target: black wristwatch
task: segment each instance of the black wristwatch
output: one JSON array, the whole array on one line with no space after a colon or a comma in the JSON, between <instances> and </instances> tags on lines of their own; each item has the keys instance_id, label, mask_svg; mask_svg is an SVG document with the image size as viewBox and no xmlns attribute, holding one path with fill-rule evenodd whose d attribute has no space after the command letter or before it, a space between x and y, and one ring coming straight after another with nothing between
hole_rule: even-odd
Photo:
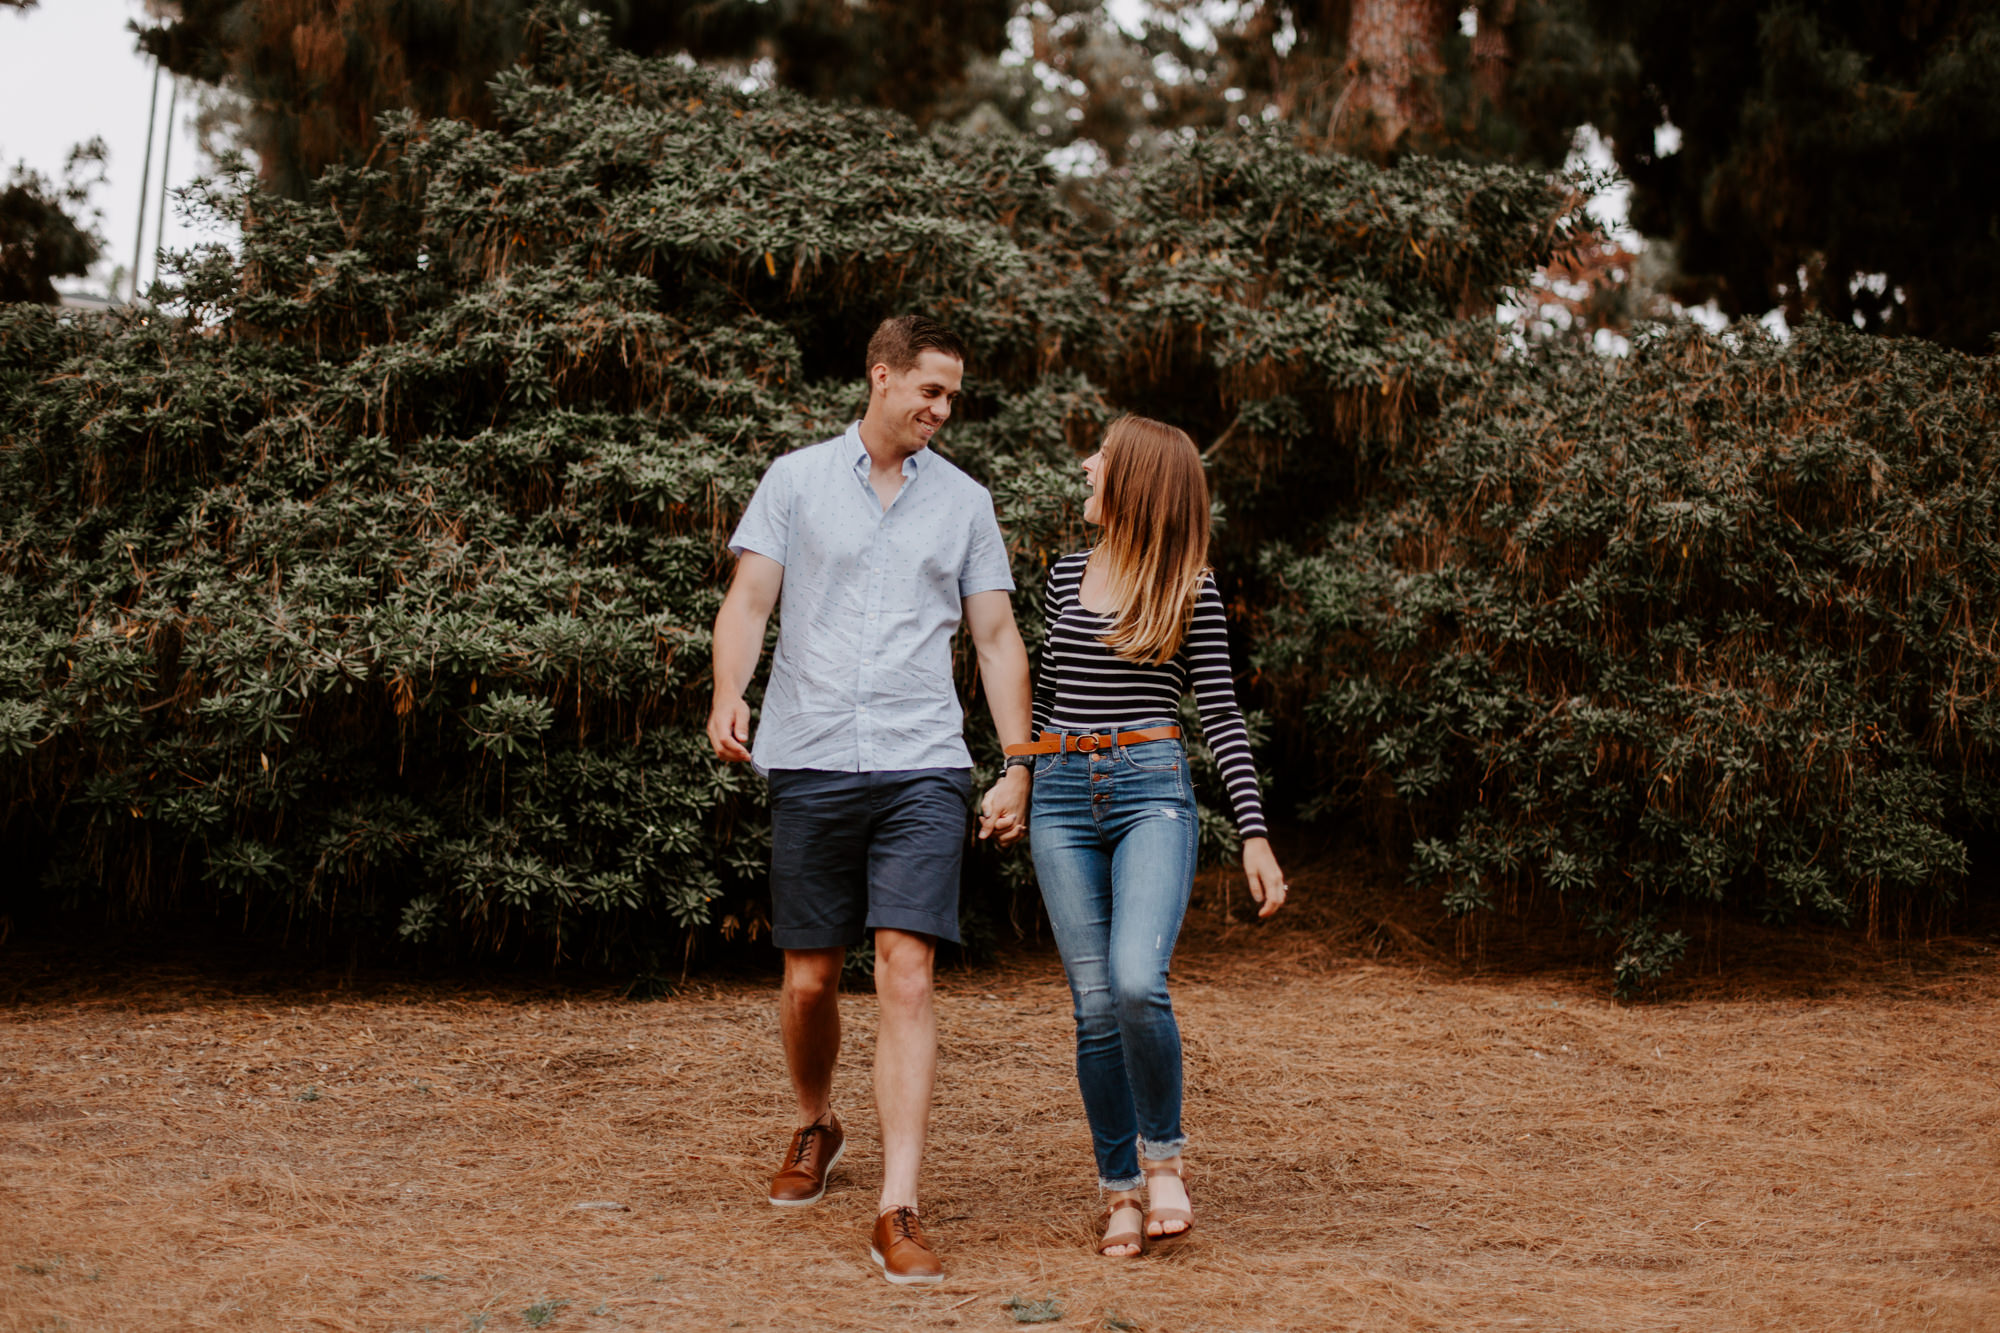
<instances>
[{"instance_id":1,"label":"black wristwatch","mask_svg":"<svg viewBox=\"0 0 2000 1333\"><path fill-rule=\"evenodd\" d=\"M1021 754L1006 757L1003 767L1003 771L1017 767L1028 769L1032 775L1035 758L1033 755Z\"/></svg>"}]
</instances>

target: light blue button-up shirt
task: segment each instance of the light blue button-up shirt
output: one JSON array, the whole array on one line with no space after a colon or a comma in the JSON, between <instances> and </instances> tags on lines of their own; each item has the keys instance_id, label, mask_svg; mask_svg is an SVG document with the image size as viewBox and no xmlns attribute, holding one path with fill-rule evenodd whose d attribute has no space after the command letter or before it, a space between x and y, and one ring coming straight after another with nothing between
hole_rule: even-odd
<instances>
[{"instance_id":1,"label":"light blue button-up shirt","mask_svg":"<svg viewBox=\"0 0 2000 1333\"><path fill-rule=\"evenodd\" d=\"M989 492L928 447L903 461L903 486L885 511L869 482L870 461L857 422L842 436L781 457L768 469L729 542L733 552L753 551L785 566L779 604L779 635L751 757L757 770L806 769L859 772L971 766L952 669L951 641L962 620L962 599L979 592L1015 588Z\"/></svg>"}]
</instances>

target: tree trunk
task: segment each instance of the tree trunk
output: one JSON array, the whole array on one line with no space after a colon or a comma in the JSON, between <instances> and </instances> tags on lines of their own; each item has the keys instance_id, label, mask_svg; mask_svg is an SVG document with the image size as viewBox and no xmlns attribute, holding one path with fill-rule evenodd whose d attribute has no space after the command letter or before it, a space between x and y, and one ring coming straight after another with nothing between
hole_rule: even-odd
<instances>
[{"instance_id":1,"label":"tree trunk","mask_svg":"<svg viewBox=\"0 0 2000 1333\"><path fill-rule=\"evenodd\" d=\"M1390 153L1437 127L1441 112L1434 85L1443 72L1441 46L1450 24L1456 21L1456 8L1442 0L1353 0L1347 46L1354 81L1348 90L1342 115L1350 127L1339 137L1374 156Z\"/></svg>"},{"instance_id":2,"label":"tree trunk","mask_svg":"<svg viewBox=\"0 0 2000 1333\"><path fill-rule=\"evenodd\" d=\"M1513 55L1505 28L1515 20L1516 0L1490 0L1477 11L1477 27L1472 39L1472 79L1475 87L1486 100L1496 105L1503 104L1513 64Z\"/></svg>"}]
</instances>

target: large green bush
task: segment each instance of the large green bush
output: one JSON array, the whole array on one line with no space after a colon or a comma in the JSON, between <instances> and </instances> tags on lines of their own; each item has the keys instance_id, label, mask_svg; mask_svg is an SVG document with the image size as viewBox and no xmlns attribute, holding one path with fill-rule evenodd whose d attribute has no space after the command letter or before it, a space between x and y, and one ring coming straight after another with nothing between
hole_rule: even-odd
<instances>
[{"instance_id":1,"label":"large green bush","mask_svg":"<svg viewBox=\"0 0 2000 1333\"><path fill-rule=\"evenodd\" d=\"M728 564L721 542L774 454L838 431L860 406L860 348L884 313L926 308L961 329L975 351L965 412L940 447L994 487L1024 589L1078 539L1076 452L1117 407L1169 415L1216 445L1224 585L1254 623L1257 546L1313 532L1399 430L1493 374L1490 306L1500 290L1566 242L1574 202L1529 174L1415 159L1392 171L1306 156L1275 137L1202 141L1135 173L1076 185L1053 178L1032 142L917 133L900 118L736 91L700 72L614 54L555 18L535 32L533 64L497 82L500 129L395 120L368 169L331 171L302 203L225 180L206 201L243 223L241 251L190 254L152 313L104 323L0 306L0 786L11 911L57 902L133 915L179 903L322 930L567 954L756 929L763 849L755 779L706 753L708 631Z\"/></svg>"},{"instance_id":2,"label":"large green bush","mask_svg":"<svg viewBox=\"0 0 2000 1333\"><path fill-rule=\"evenodd\" d=\"M1885 341L1815 322L1784 346L1747 331L1716 339L1691 328L1654 333L1621 362L1564 352L1492 367L1478 390L1458 397L1387 470L1380 489L1308 556L1273 550L1270 563L1296 595L1297 619L1264 653L1305 685L1315 718L1337 738L1328 762L1382 782L1372 797L1405 805L1418 830L1411 879L1441 888L1452 911L1475 912L1535 889L1552 892L1616 942L1616 972L1627 991L1672 963L1686 942L1661 915L1678 904L1731 903L1782 921L1804 913L1878 929L1890 913L1905 927L1963 887L1967 833L1995 811L2000 700L2000 367L1913 341Z\"/></svg>"}]
</instances>

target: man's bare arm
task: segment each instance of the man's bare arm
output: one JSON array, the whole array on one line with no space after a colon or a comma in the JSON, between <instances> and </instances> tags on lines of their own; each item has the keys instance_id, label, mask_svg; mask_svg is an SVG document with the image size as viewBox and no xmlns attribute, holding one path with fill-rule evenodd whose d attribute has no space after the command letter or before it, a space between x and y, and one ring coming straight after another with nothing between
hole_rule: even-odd
<instances>
[{"instance_id":1,"label":"man's bare arm","mask_svg":"<svg viewBox=\"0 0 2000 1333\"><path fill-rule=\"evenodd\" d=\"M997 590L972 594L963 600L964 620L975 646L983 690L1002 745L1028 742L1032 723L1032 694L1028 658L1011 609L1009 593Z\"/></svg>"},{"instance_id":2,"label":"man's bare arm","mask_svg":"<svg viewBox=\"0 0 2000 1333\"><path fill-rule=\"evenodd\" d=\"M1005 590L976 593L963 600L964 620L976 649L983 690L1002 746L1030 741L1032 714L1032 686L1027 656ZM1002 845L1014 842L1025 833L1030 777L1023 767L1008 768L982 801L979 837L998 836Z\"/></svg>"},{"instance_id":3,"label":"man's bare arm","mask_svg":"<svg viewBox=\"0 0 2000 1333\"><path fill-rule=\"evenodd\" d=\"M740 555L732 583L715 620L712 651L713 701L707 732L717 757L742 763L750 759L750 711L744 696L757 668L768 621L780 594L785 566L769 557L747 551Z\"/></svg>"}]
</instances>

